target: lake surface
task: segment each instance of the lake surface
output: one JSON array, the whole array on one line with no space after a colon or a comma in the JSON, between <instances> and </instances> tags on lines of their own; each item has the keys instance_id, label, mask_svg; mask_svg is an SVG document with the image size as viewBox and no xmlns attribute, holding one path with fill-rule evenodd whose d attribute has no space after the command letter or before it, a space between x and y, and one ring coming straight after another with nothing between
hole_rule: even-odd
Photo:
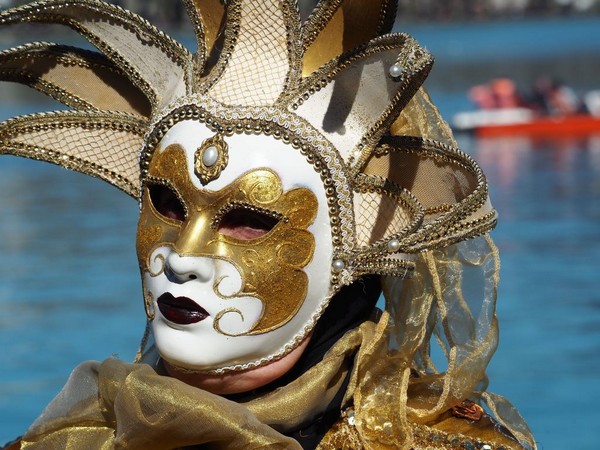
<instances>
[{"instance_id":1,"label":"lake surface","mask_svg":"<svg viewBox=\"0 0 600 450\"><path fill-rule=\"evenodd\" d=\"M467 136L460 137L461 146L481 164L490 181L492 199L501 219L493 235L501 251L503 266L498 308L501 328L501 345L490 367L491 390L509 397L527 419L542 450L589 450L598 448L600 357L600 134L589 138L533 141L522 137L480 140ZM93 179L45 164L3 156L0 161L0 256L0 347L4 355L0 378L0 443L21 434L63 385L71 369L85 359L102 360L114 354L127 361L133 358L145 324L134 246L137 204L118 190ZM513 68L520 82L528 83L528 75L549 64L545 49L536 52L536 40L560 42L553 65L557 73L570 73L577 66L576 89L590 89L589 79L600 79L597 63L588 56L598 50L600 21L524 22L505 24L408 28L438 56L438 64L428 86L446 117L467 106L463 88L501 74L494 67ZM23 94L9 85L0 86L6 96L0 105L0 118L40 110L47 106L16 101ZM469 52L469 43L474 43L477 51Z\"/></svg>"}]
</instances>

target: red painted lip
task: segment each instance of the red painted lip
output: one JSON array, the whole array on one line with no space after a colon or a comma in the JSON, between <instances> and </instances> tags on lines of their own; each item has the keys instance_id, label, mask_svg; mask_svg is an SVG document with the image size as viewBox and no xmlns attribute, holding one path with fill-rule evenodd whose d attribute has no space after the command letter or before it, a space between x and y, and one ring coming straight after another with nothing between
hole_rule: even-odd
<instances>
[{"instance_id":1,"label":"red painted lip","mask_svg":"<svg viewBox=\"0 0 600 450\"><path fill-rule=\"evenodd\" d=\"M177 324L186 325L200 322L209 316L208 312L192 300L186 297L175 297L170 293L167 292L161 295L157 301L158 307L161 313L167 320Z\"/></svg>"}]
</instances>

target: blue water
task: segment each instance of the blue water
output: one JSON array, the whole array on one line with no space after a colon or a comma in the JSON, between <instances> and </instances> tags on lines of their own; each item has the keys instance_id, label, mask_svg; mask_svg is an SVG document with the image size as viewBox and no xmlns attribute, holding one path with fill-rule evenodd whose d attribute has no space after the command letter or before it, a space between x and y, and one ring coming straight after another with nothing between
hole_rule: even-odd
<instances>
[{"instance_id":1,"label":"blue water","mask_svg":"<svg viewBox=\"0 0 600 450\"><path fill-rule=\"evenodd\" d=\"M471 23L460 24L452 23L441 23L413 25L399 21L394 30L409 32L439 60L450 60L478 62L491 59L522 62L534 58L554 58L558 55L572 55L576 53L596 53L600 51L600 43L597 39L600 33L598 16L564 20L560 18Z\"/></svg>"},{"instance_id":2,"label":"blue water","mask_svg":"<svg viewBox=\"0 0 600 450\"><path fill-rule=\"evenodd\" d=\"M0 373L0 442L23 432L25 428L56 393L73 367L80 362L89 359L102 360L114 354L125 360L132 360L144 326L144 315L140 292L134 247L137 204L113 188L98 181L45 164L3 156L0 165L0 234L3 238L0 248L3 261L0 268L0 347L3 353L3 369Z\"/></svg>"},{"instance_id":3,"label":"blue water","mask_svg":"<svg viewBox=\"0 0 600 450\"><path fill-rule=\"evenodd\" d=\"M600 370L600 281L598 270L600 259L600 133L595 139L536 142L520 138L495 139L463 142L463 147L469 149L485 170L491 185L491 195L500 214L499 225L493 234L501 251L502 261L501 286L498 304L501 328L500 350L490 366L491 389L509 397L527 419L542 449L597 449L599 414L598 410Z\"/></svg>"},{"instance_id":4,"label":"blue water","mask_svg":"<svg viewBox=\"0 0 600 450\"><path fill-rule=\"evenodd\" d=\"M589 450L598 448L600 351L600 135L594 138L534 142L523 138L479 140L461 136L461 146L478 160L489 177L492 199L500 214L500 223L493 235L500 248L503 265L498 309L501 327L501 346L490 367L491 390L509 397L527 418L542 450ZM137 204L116 189L93 179L42 163L2 156L0 166L0 347L4 355L0 377L0 443L19 435L63 385L71 369L84 359L104 359L114 354L131 361L143 330L144 315L134 246ZM513 60L515 70L535 70L526 60L545 56L535 43L540 36L563 55L556 65L566 65L575 52L600 51L600 20L582 20L567 22L524 22L488 25L417 27L409 29L438 56L437 70L443 71L460 63L461 76L434 72L429 88L446 116L469 105L459 87L497 75L488 63L495 54L507 68ZM40 105L1 100L0 118L41 109ZM576 71L589 70L584 79L599 78L597 68L591 63ZM473 61L491 70L469 75ZM443 79L451 75L461 79L451 86Z\"/></svg>"}]
</instances>

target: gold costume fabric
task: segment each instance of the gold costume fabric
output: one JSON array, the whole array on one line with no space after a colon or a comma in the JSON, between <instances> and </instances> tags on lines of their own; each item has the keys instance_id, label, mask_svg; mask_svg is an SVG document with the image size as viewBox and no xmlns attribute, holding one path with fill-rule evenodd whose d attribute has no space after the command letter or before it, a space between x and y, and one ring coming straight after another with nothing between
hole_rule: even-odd
<instances>
[{"instance_id":1,"label":"gold costume fabric","mask_svg":"<svg viewBox=\"0 0 600 450\"><path fill-rule=\"evenodd\" d=\"M212 442L211 448L226 449L301 448L298 443L280 433L311 420L322 412L339 389L349 369L346 361L364 341L371 341L376 327L369 321L358 329L348 333L330 350L324 360L293 382L275 391L241 405L237 403L190 386L173 378L159 375L150 366L143 364L128 364L112 359L102 363L88 362L78 367L61 393L48 407L23 438L22 449L107 449L118 448L154 450L164 450Z\"/></svg>"},{"instance_id":2,"label":"gold costume fabric","mask_svg":"<svg viewBox=\"0 0 600 450\"><path fill-rule=\"evenodd\" d=\"M338 341L321 362L290 384L242 405L158 374L147 364L126 364L116 360L84 364L77 369L64 389L25 435L22 449L173 449L210 442L211 448L226 449L259 448L300 448L298 443L282 434L317 417L330 402L350 370L350 380L343 403L351 412L351 427L347 424L348 416L329 433L318 448L395 449L454 449L466 445L489 445L493 449L536 448L531 435L519 414L504 398L484 392L487 385L485 367L498 342L494 299L498 273L497 251L488 237L450 247L445 254L422 253L417 277L405 281L402 290L394 277L384 283L386 295L415 298L420 301L399 301L400 308L392 308L393 318L385 311L377 323L367 322ZM486 428L469 425L467 421L447 420L448 411L467 398L486 404L500 422L518 442L497 432L497 424ZM447 354L448 367L437 368L430 356L428 343L432 335ZM489 284L465 291L461 282L481 271L488 272ZM347 358L355 355L352 369L347 366ZM472 324L456 326L455 322L463 320ZM489 251L482 257L482 245Z\"/></svg>"}]
</instances>

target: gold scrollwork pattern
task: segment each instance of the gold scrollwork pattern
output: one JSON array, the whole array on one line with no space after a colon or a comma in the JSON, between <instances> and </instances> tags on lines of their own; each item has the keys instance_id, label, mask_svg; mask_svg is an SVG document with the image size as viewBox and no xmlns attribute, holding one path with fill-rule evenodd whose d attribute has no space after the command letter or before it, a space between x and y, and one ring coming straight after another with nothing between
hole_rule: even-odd
<instances>
[{"instance_id":1,"label":"gold scrollwork pattern","mask_svg":"<svg viewBox=\"0 0 600 450\"><path fill-rule=\"evenodd\" d=\"M144 290L144 302L146 315L149 321L153 321L155 317L154 299L153 295L150 291Z\"/></svg>"}]
</instances>

